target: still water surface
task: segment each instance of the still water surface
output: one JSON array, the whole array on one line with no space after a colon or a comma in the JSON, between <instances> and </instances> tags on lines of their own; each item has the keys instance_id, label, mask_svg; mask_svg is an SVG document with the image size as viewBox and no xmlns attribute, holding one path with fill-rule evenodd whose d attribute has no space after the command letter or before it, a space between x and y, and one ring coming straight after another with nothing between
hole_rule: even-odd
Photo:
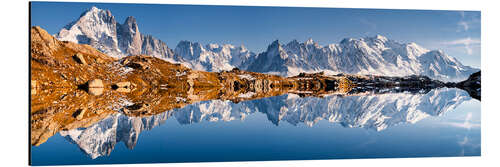
<instances>
[{"instance_id":1,"label":"still water surface","mask_svg":"<svg viewBox=\"0 0 500 167\"><path fill-rule=\"evenodd\" d=\"M442 88L422 94L399 93L353 96L301 97L291 94L235 103L228 101L214 100L195 103L154 116L139 118L128 117L120 113L114 114L89 127L62 131L48 139L45 143L31 148L33 165L76 164L143 163L227 161L278 160L338 159L349 158L388 158L411 157L479 156L481 151L480 116L480 101L470 98L466 92L458 89Z\"/></svg>"}]
</instances>

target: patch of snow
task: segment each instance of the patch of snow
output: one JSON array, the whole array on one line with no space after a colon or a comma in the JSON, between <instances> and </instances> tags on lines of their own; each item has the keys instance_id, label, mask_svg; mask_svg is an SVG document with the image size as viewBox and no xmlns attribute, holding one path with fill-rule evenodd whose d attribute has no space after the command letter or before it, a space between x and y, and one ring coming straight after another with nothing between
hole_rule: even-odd
<instances>
[{"instance_id":1,"label":"patch of snow","mask_svg":"<svg viewBox=\"0 0 500 167\"><path fill-rule=\"evenodd\" d=\"M242 75L238 75L239 78L250 80L251 81L256 79L251 75L249 74L244 74Z\"/></svg>"},{"instance_id":2,"label":"patch of snow","mask_svg":"<svg viewBox=\"0 0 500 167\"><path fill-rule=\"evenodd\" d=\"M183 72L177 72L176 75L177 77L186 75L187 74L186 71L181 71Z\"/></svg>"},{"instance_id":3,"label":"patch of snow","mask_svg":"<svg viewBox=\"0 0 500 167\"><path fill-rule=\"evenodd\" d=\"M241 98L249 98L253 97L256 93L252 92L248 92L244 94L239 94L238 97Z\"/></svg>"},{"instance_id":4,"label":"patch of snow","mask_svg":"<svg viewBox=\"0 0 500 167\"><path fill-rule=\"evenodd\" d=\"M287 99L301 98L300 97L300 96L296 94L292 93L288 93L287 95Z\"/></svg>"},{"instance_id":5,"label":"patch of snow","mask_svg":"<svg viewBox=\"0 0 500 167\"><path fill-rule=\"evenodd\" d=\"M185 102L188 100L186 98L180 97L175 97L177 103L178 102Z\"/></svg>"},{"instance_id":6,"label":"patch of snow","mask_svg":"<svg viewBox=\"0 0 500 167\"><path fill-rule=\"evenodd\" d=\"M121 67L119 70L118 75L123 76L133 71L134 71L134 69L130 67Z\"/></svg>"}]
</instances>

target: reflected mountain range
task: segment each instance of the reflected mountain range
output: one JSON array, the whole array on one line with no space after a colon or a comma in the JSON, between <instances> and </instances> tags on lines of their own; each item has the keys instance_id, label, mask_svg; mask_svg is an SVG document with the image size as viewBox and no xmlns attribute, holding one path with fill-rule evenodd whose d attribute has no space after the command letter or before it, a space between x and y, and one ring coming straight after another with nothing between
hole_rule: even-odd
<instances>
[{"instance_id":1,"label":"reflected mountain range","mask_svg":"<svg viewBox=\"0 0 500 167\"><path fill-rule=\"evenodd\" d=\"M469 94L475 94L476 99L480 99L480 74L472 75L468 80L458 83L446 83L423 76L410 76L400 77L346 74L329 75L324 73L301 73L297 76L287 77L246 71L235 68L229 71L214 72L198 71L154 57L145 55L128 56L118 59L108 56L89 46L69 42L59 41L40 27L32 27L31 31L30 134L32 146L39 146L58 133L69 141L76 144L82 151L93 159L106 155L110 155L117 143L122 142L130 149L136 147L141 131L154 129L167 119L174 119L180 124L193 124L205 121L223 121L242 120L257 113L265 114L270 123L278 126L284 122L294 125L304 124L311 127L321 120L351 128L363 128L376 131L380 131L399 124L414 123L430 116L439 116L472 98Z\"/></svg>"},{"instance_id":2,"label":"reflected mountain range","mask_svg":"<svg viewBox=\"0 0 500 167\"><path fill-rule=\"evenodd\" d=\"M110 154L117 143L122 142L130 149L134 149L141 131L150 130L161 125L165 120L174 119L180 124L194 124L206 121L225 121L242 120L255 113L262 113L266 115L269 122L277 126L285 122L295 126L302 124L312 127L319 121L323 120L349 128L362 128L376 131L380 131L399 124L413 124L425 118L432 116L439 116L452 110L465 101L472 100L467 92L457 88L441 88L431 90L425 93L411 93L407 92L357 95L350 96L332 95L320 97L301 97L291 93L283 95L235 103L228 100L213 100L197 102L184 107L170 110L156 115L144 117L129 117L122 113L115 113L88 127L60 131L61 136L63 136L69 141L76 144L86 154L93 159Z\"/></svg>"}]
</instances>

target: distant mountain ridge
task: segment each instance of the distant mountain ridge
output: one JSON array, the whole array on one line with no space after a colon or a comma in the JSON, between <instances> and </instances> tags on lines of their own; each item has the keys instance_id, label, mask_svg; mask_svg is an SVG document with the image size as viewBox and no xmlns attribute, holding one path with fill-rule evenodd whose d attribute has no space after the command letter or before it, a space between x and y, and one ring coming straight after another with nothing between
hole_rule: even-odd
<instances>
[{"instance_id":1,"label":"distant mountain ridge","mask_svg":"<svg viewBox=\"0 0 500 167\"><path fill-rule=\"evenodd\" d=\"M176 47L174 52L180 59L174 60L181 62L192 69L217 72L222 70L228 71L236 67L243 69L246 69L249 63L250 63L254 60L256 55L248 50L242 45L238 47L228 44L221 45L217 44L208 44L204 46L199 43L195 42L195 43L188 41L181 41Z\"/></svg>"},{"instance_id":2,"label":"distant mountain ridge","mask_svg":"<svg viewBox=\"0 0 500 167\"><path fill-rule=\"evenodd\" d=\"M294 40L285 45L283 45L277 40L268 46L267 50L259 55L254 62L246 70L250 71L272 73L288 76L292 76L297 75L302 72L315 72L324 71L332 73L342 73L372 75L398 76L417 75L424 75L436 80L447 81L460 81L465 79L471 74L480 70L462 64L456 59L439 50L431 51L424 48L414 43L402 44L379 35L376 36L357 39L350 38L342 40L339 44L330 44L326 46L322 46L310 39L303 43Z\"/></svg>"},{"instance_id":3,"label":"distant mountain ridge","mask_svg":"<svg viewBox=\"0 0 500 167\"><path fill-rule=\"evenodd\" d=\"M203 45L196 42L180 41L174 50L170 48L163 42L149 35L140 34L136 18L128 17L123 24L118 24L109 10L104 10L93 7L81 15L79 19L67 25L55 36L58 40L87 44L113 57L120 57L139 54L145 54L164 59L176 63L181 63L192 69L217 72L237 68L249 71L275 74L285 76L292 76L304 72L316 72L325 71L332 74L341 73L379 75L395 76L424 75L443 81L459 81L464 80L471 74L480 70L462 64L456 59L439 50L428 50L414 43L400 43L380 35L358 39L348 38L344 39L338 44L330 44L322 46L310 39L302 43L294 40L284 45L277 40L270 44L265 52L256 54L248 50L242 45L238 47L228 44L221 45L217 44L211 44Z\"/></svg>"}]
</instances>

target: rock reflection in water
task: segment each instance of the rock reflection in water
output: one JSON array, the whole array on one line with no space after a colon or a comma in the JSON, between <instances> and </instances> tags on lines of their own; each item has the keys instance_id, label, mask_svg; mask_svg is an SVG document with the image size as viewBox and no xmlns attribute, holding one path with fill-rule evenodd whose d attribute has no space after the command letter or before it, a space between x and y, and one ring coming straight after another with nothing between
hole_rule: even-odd
<instances>
[{"instance_id":1,"label":"rock reflection in water","mask_svg":"<svg viewBox=\"0 0 500 167\"><path fill-rule=\"evenodd\" d=\"M60 134L70 141L78 145L81 150L92 158L110 154L118 142L123 142L129 149L133 149L137 142L139 134L144 130L149 130L159 125L167 119L174 119L181 124L191 124L206 121L225 121L242 120L246 117L258 112L265 114L271 124L278 125L284 121L293 125L304 124L312 127L316 123L321 120L341 125L348 128L363 128L371 130L380 131L398 124L415 123L429 116L439 116L455 108L463 102L471 99L465 91L452 88L434 89L425 94L399 93L373 94L346 96L332 95L321 98L315 97L302 98L294 94L289 94L236 103L226 100L214 100L197 102L181 108L173 109L157 115L142 117L129 117L121 113L112 114L95 124L88 127L61 131Z\"/></svg>"},{"instance_id":2,"label":"rock reflection in water","mask_svg":"<svg viewBox=\"0 0 500 167\"><path fill-rule=\"evenodd\" d=\"M400 123L414 123L428 116L438 116L470 98L464 90L444 88L445 84L422 76L398 77L346 75L302 74L292 77L287 77L244 71L235 68L230 71L212 72L196 71L179 64L174 64L161 59L145 55L128 56L120 59L110 57L87 45L59 41L40 27L31 27L31 76L31 145L39 146L58 133L77 145L92 158L110 154L118 142L124 142L129 149L135 148L140 132L156 127L163 121L172 117L181 124L189 124L205 121L223 121L240 120L257 112L265 114L271 123L277 125L284 121L294 125L303 123L311 127L321 119L347 127L358 127L379 131ZM481 82L469 82L475 85ZM448 84L458 87L462 85ZM480 93L480 88L474 90Z\"/></svg>"}]
</instances>

